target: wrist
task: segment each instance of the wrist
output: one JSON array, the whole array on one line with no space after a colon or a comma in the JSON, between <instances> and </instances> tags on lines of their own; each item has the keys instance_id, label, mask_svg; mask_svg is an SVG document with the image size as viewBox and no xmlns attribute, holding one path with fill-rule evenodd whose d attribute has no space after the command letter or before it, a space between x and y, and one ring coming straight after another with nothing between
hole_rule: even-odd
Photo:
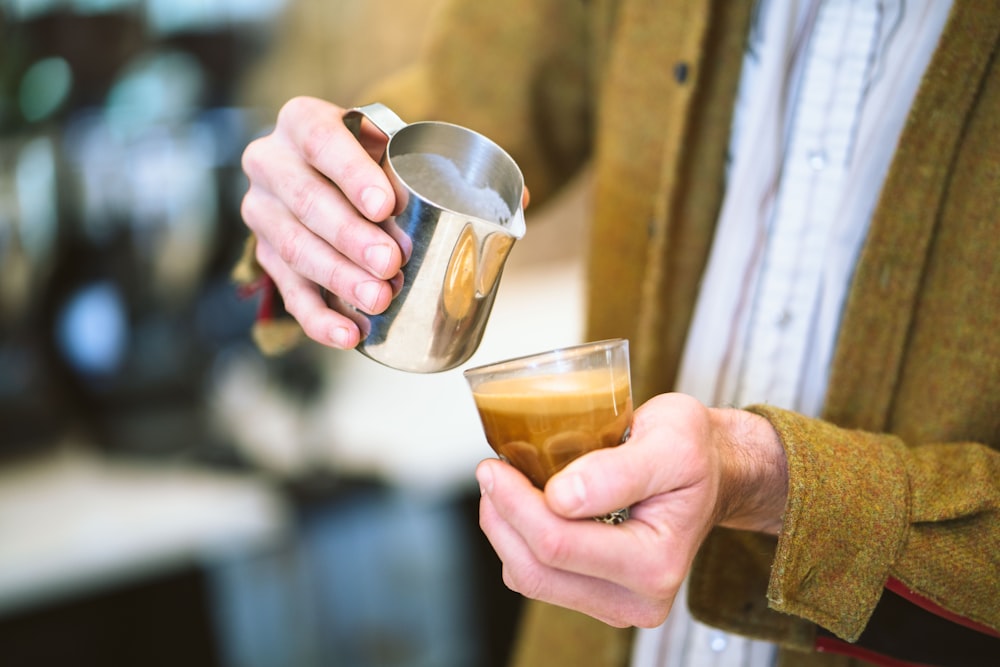
<instances>
[{"instance_id":1,"label":"wrist","mask_svg":"<svg viewBox=\"0 0 1000 667\"><path fill-rule=\"evenodd\" d=\"M711 408L720 462L720 482L716 524L727 527L776 534L780 531L788 489L787 461L781 440L771 423L762 416L744 410Z\"/></svg>"}]
</instances>

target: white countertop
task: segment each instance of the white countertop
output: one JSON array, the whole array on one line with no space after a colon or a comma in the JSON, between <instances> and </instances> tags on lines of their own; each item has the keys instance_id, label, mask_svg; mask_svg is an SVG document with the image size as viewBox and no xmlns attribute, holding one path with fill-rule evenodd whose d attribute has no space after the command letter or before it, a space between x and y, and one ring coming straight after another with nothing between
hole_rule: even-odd
<instances>
[{"instance_id":1,"label":"white countertop","mask_svg":"<svg viewBox=\"0 0 1000 667\"><path fill-rule=\"evenodd\" d=\"M54 454L0 469L0 612L44 602L58 596L91 590L102 586L193 562L203 562L240 550L263 546L280 538L287 527L287 511L279 496L262 479L177 466L111 462L84 448L69 446Z\"/></svg>"}]
</instances>

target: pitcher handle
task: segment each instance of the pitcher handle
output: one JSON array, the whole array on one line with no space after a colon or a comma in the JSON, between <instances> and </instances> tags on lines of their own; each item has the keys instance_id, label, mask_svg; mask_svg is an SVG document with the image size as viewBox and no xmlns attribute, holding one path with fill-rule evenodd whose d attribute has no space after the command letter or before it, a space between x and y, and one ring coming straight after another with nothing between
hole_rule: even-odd
<instances>
[{"instance_id":1,"label":"pitcher handle","mask_svg":"<svg viewBox=\"0 0 1000 667\"><path fill-rule=\"evenodd\" d=\"M360 139L360 132L362 120L366 118L381 132L389 139L406 125L397 114L382 103L373 103L366 105L352 108L345 113L343 117L344 124L355 137Z\"/></svg>"}]
</instances>

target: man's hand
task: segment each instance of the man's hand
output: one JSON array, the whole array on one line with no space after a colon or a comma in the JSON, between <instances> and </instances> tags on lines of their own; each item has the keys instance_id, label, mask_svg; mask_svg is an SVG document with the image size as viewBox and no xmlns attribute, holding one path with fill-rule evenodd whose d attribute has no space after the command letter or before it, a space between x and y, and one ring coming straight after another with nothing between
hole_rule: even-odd
<instances>
[{"instance_id":1,"label":"man's hand","mask_svg":"<svg viewBox=\"0 0 1000 667\"><path fill-rule=\"evenodd\" d=\"M482 462L476 472L482 491L480 524L503 563L503 580L512 589L528 597L579 610L614 626L655 627L664 621L700 545L713 526L720 525L777 533L787 493L787 474L783 448L768 421L745 411L710 409L684 394L665 394L652 399L636 411L629 441L618 447L596 451L576 460L549 481L543 493L508 464L493 459ZM623 507L630 507L630 519L615 527L589 519Z\"/></svg>"},{"instance_id":2,"label":"man's hand","mask_svg":"<svg viewBox=\"0 0 1000 667\"><path fill-rule=\"evenodd\" d=\"M359 143L343 123L343 108L312 98L296 98L283 105L272 133L251 143L243 154L243 168L251 183L242 203L242 218L257 237L257 260L273 280L289 313L299 322L306 334L317 342L339 348L353 348L359 343L361 334L356 324L327 306L322 290L326 290L365 312L374 314L384 311L403 283L401 269L408 251L376 224L391 215L396 202L389 181L372 156L380 153L386 138L370 131Z\"/></svg>"}]
</instances>

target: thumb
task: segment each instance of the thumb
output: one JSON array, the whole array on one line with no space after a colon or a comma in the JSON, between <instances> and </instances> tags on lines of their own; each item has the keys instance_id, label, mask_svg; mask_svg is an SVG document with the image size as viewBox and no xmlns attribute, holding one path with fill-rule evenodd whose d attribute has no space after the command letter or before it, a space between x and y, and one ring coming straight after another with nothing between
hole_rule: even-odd
<instances>
[{"instance_id":1,"label":"thumb","mask_svg":"<svg viewBox=\"0 0 1000 667\"><path fill-rule=\"evenodd\" d=\"M616 447L593 451L577 459L549 480L545 488L545 499L551 511L567 518L583 518L601 515L629 506L642 498L636 496L636 488L648 487L648 480L642 478L645 473L643 467L633 465L629 460L636 447L631 440Z\"/></svg>"},{"instance_id":2,"label":"thumb","mask_svg":"<svg viewBox=\"0 0 1000 667\"><path fill-rule=\"evenodd\" d=\"M577 459L549 480L545 488L546 501L552 511L568 518L580 518L602 515L689 484L694 471L673 458L689 459L680 452L695 439L700 430L696 415L705 409L693 399L677 394L665 394L654 398L635 411L630 438L620 446L593 451Z\"/></svg>"}]
</instances>

